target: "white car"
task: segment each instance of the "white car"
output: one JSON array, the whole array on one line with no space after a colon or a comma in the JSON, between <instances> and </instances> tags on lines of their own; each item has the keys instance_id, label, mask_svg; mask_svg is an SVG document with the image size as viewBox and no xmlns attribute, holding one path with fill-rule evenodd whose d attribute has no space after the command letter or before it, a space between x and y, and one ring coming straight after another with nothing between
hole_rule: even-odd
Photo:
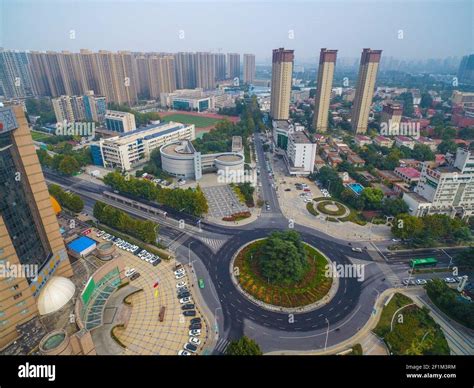
<instances>
[{"instance_id":1,"label":"white car","mask_svg":"<svg viewBox=\"0 0 474 388\"><path fill-rule=\"evenodd\" d=\"M185 287L187 284L187 282L185 281L180 281L182 282L178 282L176 285L176 288L179 288L177 289Z\"/></svg>"},{"instance_id":2,"label":"white car","mask_svg":"<svg viewBox=\"0 0 474 388\"><path fill-rule=\"evenodd\" d=\"M423 285L427 284L427 281L424 279L418 279L414 282L418 285Z\"/></svg>"},{"instance_id":3,"label":"white car","mask_svg":"<svg viewBox=\"0 0 474 388\"><path fill-rule=\"evenodd\" d=\"M125 271L125 276L128 277L132 276L136 271L136 269L135 268L131 268Z\"/></svg>"},{"instance_id":4,"label":"white car","mask_svg":"<svg viewBox=\"0 0 474 388\"><path fill-rule=\"evenodd\" d=\"M101 237L105 232L101 230L100 231L96 233L96 235L97 237Z\"/></svg>"},{"instance_id":5,"label":"white car","mask_svg":"<svg viewBox=\"0 0 474 388\"><path fill-rule=\"evenodd\" d=\"M192 301L191 297L185 297L180 299L179 298L179 302L182 304L192 303Z\"/></svg>"},{"instance_id":6,"label":"white car","mask_svg":"<svg viewBox=\"0 0 474 388\"><path fill-rule=\"evenodd\" d=\"M448 278L444 278L444 281L447 283L456 283L456 280L454 278L446 277Z\"/></svg>"},{"instance_id":7,"label":"white car","mask_svg":"<svg viewBox=\"0 0 474 388\"><path fill-rule=\"evenodd\" d=\"M103 236L102 234L102 239L104 240L108 240L106 239L111 235L109 234L104 234Z\"/></svg>"},{"instance_id":8,"label":"white car","mask_svg":"<svg viewBox=\"0 0 474 388\"><path fill-rule=\"evenodd\" d=\"M186 273L185 272L185 269L183 268L181 268L175 271L174 272L175 275L182 274Z\"/></svg>"},{"instance_id":9,"label":"white car","mask_svg":"<svg viewBox=\"0 0 474 388\"><path fill-rule=\"evenodd\" d=\"M196 337L201 335L201 330L199 329L193 329L189 331L189 335L193 337Z\"/></svg>"},{"instance_id":10,"label":"white car","mask_svg":"<svg viewBox=\"0 0 474 388\"><path fill-rule=\"evenodd\" d=\"M358 253L362 252L362 249L360 248L352 248L352 251L355 252L360 252Z\"/></svg>"},{"instance_id":11,"label":"white car","mask_svg":"<svg viewBox=\"0 0 474 388\"><path fill-rule=\"evenodd\" d=\"M181 278L185 277L185 273L180 273L175 275L175 279L178 280L183 279Z\"/></svg>"},{"instance_id":12,"label":"white car","mask_svg":"<svg viewBox=\"0 0 474 388\"><path fill-rule=\"evenodd\" d=\"M189 351L185 350L179 350L177 354L181 356L189 356L192 354Z\"/></svg>"},{"instance_id":13,"label":"white car","mask_svg":"<svg viewBox=\"0 0 474 388\"><path fill-rule=\"evenodd\" d=\"M196 337L192 336L193 337L189 337L189 343L194 344L194 345L199 346L201 343L200 339Z\"/></svg>"}]
</instances>

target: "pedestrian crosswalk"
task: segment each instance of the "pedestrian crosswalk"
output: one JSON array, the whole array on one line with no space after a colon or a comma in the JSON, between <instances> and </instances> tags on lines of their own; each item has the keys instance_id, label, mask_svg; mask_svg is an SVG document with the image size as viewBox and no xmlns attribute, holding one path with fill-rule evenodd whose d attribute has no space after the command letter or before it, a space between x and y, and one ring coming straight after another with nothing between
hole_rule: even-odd
<instances>
[{"instance_id":1,"label":"pedestrian crosswalk","mask_svg":"<svg viewBox=\"0 0 474 388\"><path fill-rule=\"evenodd\" d=\"M230 342L229 340L222 338L220 339L219 339L214 350L216 352L220 354L224 354L226 349L228 346Z\"/></svg>"},{"instance_id":2,"label":"pedestrian crosswalk","mask_svg":"<svg viewBox=\"0 0 474 388\"><path fill-rule=\"evenodd\" d=\"M226 241L221 239L216 239L205 237L198 237L198 238L211 248L212 251L216 252L224 245Z\"/></svg>"}]
</instances>

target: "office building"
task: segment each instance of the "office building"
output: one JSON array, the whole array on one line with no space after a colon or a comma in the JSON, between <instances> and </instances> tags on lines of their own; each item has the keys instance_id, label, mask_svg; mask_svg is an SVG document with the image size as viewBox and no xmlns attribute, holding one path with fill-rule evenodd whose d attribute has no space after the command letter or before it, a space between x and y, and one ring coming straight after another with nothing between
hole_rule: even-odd
<instances>
[{"instance_id":1,"label":"office building","mask_svg":"<svg viewBox=\"0 0 474 388\"><path fill-rule=\"evenodd\" d=\"M195 129L194 125L188 125L172 122L166 122L164 123L154 124L107 139L101 139L99 143L91 146L91 151L94 156L94 163L106 167L119 169L123 171L127 171L145 163L149 160L152 151L166 144L180 140L195 140Z\"/></svg>"},{"instance_id":2,"label":"office building","mask_svg":"<svg viewBox=\"0 0 474 388\"><path fill-rule=\"evenodd\" d=\"M294 50L285 50L284 48L281 48L273 50L272 65L271 96L270 116L275 120L287 120L289 116L289 106L291 94L294 54Z\"/></svg>"},{"instance_id":3,"label":"office building","mask_svg":"<svg viewBox=\"0 0 474 388\"><path fill-rule=\"evenodd\" d=\"M92 90L85 93L82 97L82 101L83 103L85 120L90 121L101 123L105 120L106 108L106 98L103 96L96 96Z\"/></svg>"},{"instance_id":4,"label":"office building","mask_svg":"<svg viewBox=\"0 0 474 388\"><path fill-rule=\"evenodd\" d=\"M136 129L136 125L135 118L134 114L128 112L124 112L111 110L106 110L105 117L105 122L106 128L110 131L122 133L133 131Z\"/></svg>"},{"instance_id":5,"label":"office building","mask_svg":"<svg viewBox=\"0 0 474 388\"><path fill-rule=\"evenodd\" d=\"M233 79L236 78L240 78L240 54L236 53L228 53L227 56L227 64L226 62L227 70L226 72L227 78Z\"/></svg>"},{"instance_id":6,"label":"office building","mask_svg":"<svg viewBox=\"0 0 474 388\"><path fill-rule=\"evenodd\" d=\"M368 120L372 102L375 86L379 63L381 58L382 51L365 48L362 53L360 63L358 78L355 95L352 108L351 123L353 131L357 133L366 133L367 131Z\"/></svg>"},{"instance_id":7,"label":"office building","mask_svg":"<svg viewBox=\"0 0 474 388\"><path fill-rule=\"evenodd\" d=\"M68 96L66 95L51 99L57 122L61 122L65 121L70 122L82 121L99 122L99 123L104 121L106 109L106 102L105 97L94 95L93 91L88 91L84 96Z\"/></svg>"},{"instance_id":8,"label":"office building","mask_svg":"<svg viewBox=\"0 0 474 388\"><path fill-rule=\"evenodd\" d=\"M243 57L243 82L246 84L251 84L254 82L256 74L256 70L255 55L251 54L244 54Z\"/></svg>"},{"instance_id":9,"label":"office building","mask_svg":"<svg viewBox=\"0 0 474 388\"><path fill-rule=\"evenodd\" d=\"M18 337L16 327L38 315L37 298L41 298L43 289L49 280L57 276L72 276L72 271L51 201L23 109L19 106L0 108L0 263L4 269L9 268L8 275L0 278L0 349Z\"/></svg>"},{"instance_id":10,"label":"office building","mask_svg":"<svg viewBox=\"0 0 474 388\"><path fill-rule=\"evenodd\" d=\"M318 132L326 132L328 128L328 117L334 73L337 54L337 50L330 50L323 48L320 53L319 67L318 71L314 113L313 127Z\"/></svg>"},{"instance_id":11,"label":"office building","mask_svg":"<svg viewBox=\"0 0 474 388\"><path fill-rule=\"evenodd\" d=\"M411 215L420 216L431 214L445 214L452 217L457 216L463 218L474 216L474 152L458 147L454 161L448 165L435 167L429 162L424 162L418 184L413 193L404 193L403 199L407 203Z\"/></svg>"},{"instance_id":12,"label":"office building","mask_svg":"<svg viewBox=\"0 0 474 388\"><path fill-rule=\"evenodd\" d=\"M458 79L459 83L464 84L474 85L474 54L470 54L472 55L464 56L462 59L459 67L458 74Z\"/></svg>"}]
</instances>

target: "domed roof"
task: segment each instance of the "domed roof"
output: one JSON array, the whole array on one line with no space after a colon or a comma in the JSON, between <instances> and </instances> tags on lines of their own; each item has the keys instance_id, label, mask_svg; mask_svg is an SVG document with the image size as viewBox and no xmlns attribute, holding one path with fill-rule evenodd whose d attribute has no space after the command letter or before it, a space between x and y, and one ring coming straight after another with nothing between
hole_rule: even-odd
<instances>
[{"instance_id":1,"label":"domed roof","mask_svg":"<svg viewBox=\"0 0 474 388\"><path fill-rule=\"evenodd\" d=\"M41 291L38 299L37 304L40 315L45 315L56 311L66 305L73 296L75 292L75 285L67 278L55 276L48 280L45 286Z\"/></svg>"},{"instance_id":2,"label":"domed roof","mask_svg":"<svg viewBox=\"0 0 474 388\"><path fill-rule=\"evenodd\" d=\"M52 196L50 196L50 198L54 212L57 214L61 212L62 208L61 207L57 200Z\"/></svg>"}]
</instances>

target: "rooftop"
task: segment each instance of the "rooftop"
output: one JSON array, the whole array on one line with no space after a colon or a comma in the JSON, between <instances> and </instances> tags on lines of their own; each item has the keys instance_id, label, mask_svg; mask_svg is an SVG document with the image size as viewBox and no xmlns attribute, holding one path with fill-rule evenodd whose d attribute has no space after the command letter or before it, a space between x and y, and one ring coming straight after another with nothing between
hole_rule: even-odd
<instances>
[{"instance_id":1,"label":"rooftop","mask_svg":"<svg viewBox=\"0 0 474 388\"><path fill-rule=\"evenodd\" d=\"M420 173L417 169L410 167L398 167L394 170L399 173L410 178L418 178L420 177Z\"/></svg>"},{"instance_id":2,"label":"rooftop","mask_svg":"<svg viewBox=\"0 0 474 388\"><path fill-rule=\"evenodd\" d=\"M296 131L290 134L290 135L294 142L296 143L300 143L311 144L312 142L306 133L307 132L301 131Z\"/></svg>"},{"instance_id":3,"label":"rooftop","mask_svg":"<svg viewBox=\"0 0 474 388\"><path fill-rule=\"evenodd\" d=\"M79 253L92 246L96 244L96 241L90 238L85 236L82 236L78 238L66 245L69 249Z\"/></svg>"}]
</instances>

